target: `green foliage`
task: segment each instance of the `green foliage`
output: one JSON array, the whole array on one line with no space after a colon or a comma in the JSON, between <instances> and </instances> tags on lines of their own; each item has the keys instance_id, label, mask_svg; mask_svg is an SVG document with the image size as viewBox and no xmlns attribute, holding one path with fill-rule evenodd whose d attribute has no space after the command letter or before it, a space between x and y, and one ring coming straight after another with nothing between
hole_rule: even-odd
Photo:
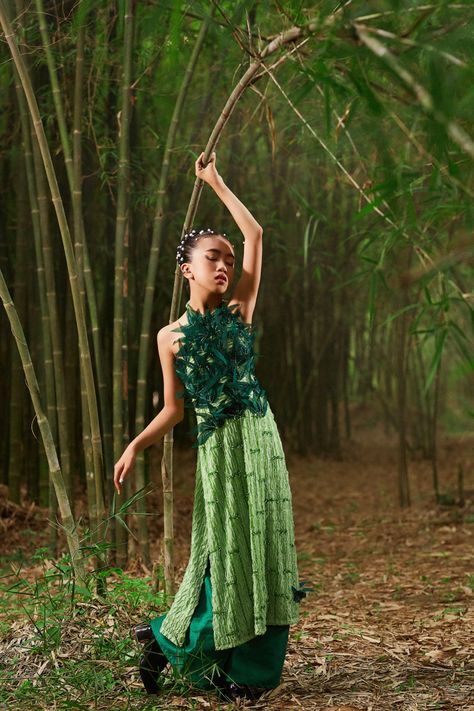
<instances>
[{"instance_id":1,"label":"green foliage","mask_svg":"<svg viewBox=\"0 0 474 711\"><path fill-rule=\"evenodd\" d=\"M163 594L152 593L150 577L135 578L116 568L109 568L107 572L109 592L106 599L99 599L74 589L71 566L67 555L56 561L50 558L46 549L37 549L30 560L40 566L41 572L33 582L23 577L18 569L14 576L4 574L0 587L0 638L14 641L17 636L23 640L17 651L4 657L0 700L17 708L34 704L38 694L64 708L89 708L90 703L109 694L124 693L123 678L136 677L140 649L133 641L130 634L132 625L160 614L163 609ZM29 659L32 670L43 667L47 670L36 678L34 685L30 679L19 681L16 675L16 666L21 664L23 669ZM139 684L127 686L125 694L129 700L143 698ZM94 573L89 586L94 589ZM50 664L53 658L57 660L57 664Z\"/></svg>"}]
</instances>

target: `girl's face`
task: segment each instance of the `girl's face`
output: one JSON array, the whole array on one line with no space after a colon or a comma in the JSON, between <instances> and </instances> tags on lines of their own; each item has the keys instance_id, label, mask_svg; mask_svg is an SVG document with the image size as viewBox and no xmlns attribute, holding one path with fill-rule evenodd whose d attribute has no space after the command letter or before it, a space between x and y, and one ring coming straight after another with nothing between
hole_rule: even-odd
<instances>
[{"instance_id":1,"label":"girl's face","mask_svg":"<svg viewBox=\"0 0 474 711\"><path fill-rule=\"evenodd\" d=\"M192 253L192 261L183 265L183 275L189 275L190 279L211 292L224 293L232 283L235 269L235 258L233 249L228 240L221 236L213 235L201 238Z\"/></svg>"}]
</instances>

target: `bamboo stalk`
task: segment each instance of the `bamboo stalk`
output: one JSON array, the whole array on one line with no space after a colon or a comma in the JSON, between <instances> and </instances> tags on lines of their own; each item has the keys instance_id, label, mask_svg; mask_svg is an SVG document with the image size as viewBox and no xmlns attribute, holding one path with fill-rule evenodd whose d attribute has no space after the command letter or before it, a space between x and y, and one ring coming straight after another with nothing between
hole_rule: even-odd
<instances>
[{"instance_id":1,"label":"bamboo stalk","mask_svg":"<svg viewBox=\"0 0 474 711\"><path fill-rule=\"evenodd\" d=\"M85 233L83 214L82 169L82 128L84 69L85 25L90 6L86 5L79 29L76 45L76 67L74 95L73 141L72 170L68 174L72 198L74 221L75 252L79 268L81 297L85 308L86 298L88 306L98 390L98 396L101 416L102 430L103 453L107 475L106 479L113 478L113 465L111 439L107 434L111 432L111 411L109 399L109 392L106 380L103 349L101 343L97 300L89 255L88 244ZM113 494L113 484L109 487L107 499L110 507ZM79 6L78 12L82 11Z\"/></svg>"},{"instance_id":2,"label":"bamboo stalk","mask_svg":"<svg viewBox=\"0 0 474 711\"><path fill-rule=\"evenodd\" d=\"M33 165L36 189L37 205L39 212L39 221L46 286L47 307L51 332L54 375L61 468L70 498L73 490L73 483L71 469L70 438L67 426L66 383L60 321L57 298L52 239L50 228L47 191L45 175L36 135L30 120L28 120L31 139L30 143L33 155Z\"/></svg>"},{"instance_id":3,"label":"bamboo stalk","mask_svg":"<svg viewBox=\"0 0 474 711\"><path fill-rule=\"evenodd\" d=\"M441 374L442 355L438 364L435 379L432 410L430 420L428 424L430 431L430 455L432 466L432 473L433 489L436 503L439 503L440 499L439 483L438 464L438 426L439 404L439 397Z\"/></svg>"},{"instance_id":4,"label":"bamboo stalk","mask_svg":"<svg viewBox=\"0 0 474 711\"><path fill-rule=\"evenodd\" d=\"M154 214L153 229L147 272L139 344L135 424L136 432L140 432L145 427L146 395L148 354L150 337L150 328L158 267L162 244L162 234L165 197L172 151L174 147L176 136L186 97L209 26L212 14L202 23L178 93L169 127L163 155ZM148 528L146 514L146 497L141 497L137 500L138 520L138 535L141 553L147 566L151 564L148 540ZM169 469L164 481L163 497L165 516L164 536L165 546L173 535L172 526L172 518L166 514L169 499L168 490L172 485L172 469ZM137 458L135 468L135 485L137 491L145 486L145 461L144 452L140 452Z\"/></svg>"},{"instance_id":5,"label":"bamboo stalk","mask_svg":"<svg viewBox=\"0 0 474 711\"><path fill-rule=\"evenodd\" d=\"M48 310L47 293L39 216L39 211L37 201L30 131L30 123L23 92L17 72L15 69L15 86L20 113L24 156L32 221L38 285L39 303L41 315L41 323L40 336L42 343L46 393L46 407L48 419L50 423L53 440L56 444L58 440L58 430L53 360L50 319ZM57 509L57 504L53 485L46 472L46 483L49 490L49 514L50 520L54 521ZM50 548L53 555L57 554L57 529L53 524L50 528ZM69 479L65 476L66 488Z\"/></svg>"},{"instance_id":6,"label":"bamboo stalk","mask_svg":"<svg viewBox=\"0 0 474 711\"><path fill-rule=\"evenodd\" d=\"M18 50L14 34L6 12L4 0L0 0L0 22L15 65L21 80L37 137L60 230L65 255L72 295L79 343L80 357L85 373L89 413L91 422L93 451L94 455L94 468L93 475L97 485L99 518L102 519L104 510L103 499L100 495L102 481L103 467L98 412L92 367L88 342L85 316L78 288L77 277L77 271L70 232L68 226L53 164L36 99L25 63Z\"/></svg>"},{"instance_id":7,"label":"bamboo stalk","mask_svg":"<svg viewBox=\"0 0 474 711\"><path fill-rule=\"evenodd\" d=\"M23 441L24 401L22 389L21 359L13 351L10 364L10 377L11 389L10 396L9 435L8 468L9 499L17 504L21 504L21 483L25 478L25 450ZM21 164L16 166L15 175L15 186L19 208L16 229L14 264L14 292L22 318L27 319L27 282L26 271L27 265L25 246L26 228L23 199L25 188L24 171ZM47 502L42 501L42 506Z\"/></svg>"},{"instance_id":8,"label":"bamboo stalk","mask_svg":"<svg viewBox=\"0 0 474 711\"><path fill-rule=\"evenodd\" d=\"M85 16L79 26L76 44L76 66L74 86L73 127L73 155L71 159L69 141L60 93L56 92L56 111L65 158L66 167L72 200L74 239L74 249L78 271L78 287L84 311L86 313L86 297L84 287L84 270L85 236L82 206L82 90L84 59L85 27ZM98 516L96 483L93 476L93 459L90 424L88 415L86 386L83 369L80 368L81 415L86 483L91 538L94 542L99 540L98 531L99 520ZM49 57L48 64L52 86L58 85L54 60L50 52L46 25L42 8L42 0L37 0L37 6L41 7L40 24L44 48Z\"/></svg>"},{"instance_id":9,"label":"bamboo stalk","mask_svg":"<svg viewBox=\"0 0 474 711\"><path fill-rule=\"evenodd\" d=\"M83 244L84 248L84 278L88 302L92 336L94 347L102 430L102 437L106 475L107 496L109 509L113 500L114 493L113 476L113 453L112 414L110 390L108 379L109 368L105 368L106 356L105 345L103 349L101 335L99 329L99 316L100 284L95 290L86 239ZM104 62L108 54L107 6L96 11L95 18L95 50L91 59L91 66L97 64L100 68L103 90L103 99L100 103L92 101L86 103L85 109L88 114L88 122L96 142L93 113L107 116L107 101L109 93L110 78L108 72L103 70ZM106 213L101 194L95 209ZM109 531L110 542L113 543L115 530L114 526L110 526ZM107 125L107 130L111 133L113 129ZM100 51L96 47L100 41Z\"/></svg>"},{"instance_id":10,"label":"bamboo stalk","mask_svg":"<svg viewBox=\"0 0 474 711\"><path fill-rule=\"evenodd\" d=\"M85 587L85 574L84 563L80 551L80 544L77 530L67 493L48 419L45 415L42 407L38 384L24 332L1 269L0 269L0 294L19 353L35 413L42 438L47 458L52 482L54 486L65 531L73 568L77 581Z\"/></svg>"},{"instance_id":11,"label":"bamboo stalk","mask_svg":"<svg viewBox=\"0 0 474 711\"><path fill-rule=\"evenodd\" d=\"M131 91L133 52L134 18L133 13L133 0L126 0L124 15L124 38L121 110L119 120L119 160L117 182L117 204L115 238L115 261L113 337L113 451L115 462L119 459L123 451L124 443L127 438L124 433L126 420L125 416L128 394L128 377L126 377L128 361L127 340L127 325L125 303L127 287L126 261L128 257L127 245L129 220L130 143L131 103ZM127 550L128 532L120 519L115 519L116 564L123 567L127 564ZM126 498L130 492L130 483L128 478L124 487Z\"/></svg>"}]
</instances>

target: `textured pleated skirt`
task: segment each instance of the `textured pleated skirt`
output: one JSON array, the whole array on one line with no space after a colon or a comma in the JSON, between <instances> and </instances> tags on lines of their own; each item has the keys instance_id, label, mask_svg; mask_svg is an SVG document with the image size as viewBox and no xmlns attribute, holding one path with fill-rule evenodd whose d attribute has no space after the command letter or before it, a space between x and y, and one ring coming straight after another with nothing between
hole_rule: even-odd
<instances>
[{"instance_id":1,"label":"textured pleated skirt","mask_svg":"<svg viewBox=\"0 0 474 711\"><path fill-rule=\"evenodd\" d=\"M250 685L264 689L275 688L280 682L288 642L289 626L267 626L266 632L236 647L217 651L214 641L212 606L212 592L209 561L198 602L186 634L184 645L180 647L176 645L161 633L162 624L166 618L164 614L152 620L151 625L155 637L177 676L185 678L196 687L205 690L211 690L224 681Z\"/></svg>"},{"instance_id":2,"label":"textured pleated skirt","mask_svg":"<svg viewBox=\"0 0 474 711\"><path fill-rule=\"evenodd\" d=\"M213 631L216 650L233 648L265 633L268 625L283 626L296 623L299 619L299 582L295 544L291 491L284 453L272 410L269 405L262 417L246 410L242 416L226 420L198 449L192 520L190 557L181 583L160 632L178 647L185 643L185 636L198 603L209 558L212 595Z\"/></svg>"},{"instance_id":3,"label":"textured pleated skirt","mask_svg":"<svg viewBox=\"0 0 474 711\"><path fill-rule=\"evenodd\" d=\"M180 586L168 612L151 621L155 636L171 664L197 684L207 688L217 670L216 665L237 683L273 689L279 682L288 641L289 625L298 622L301 596L295 545L291 490L282 445L272 410L269 405L262 416L246 411L242 416L228 419L198 448L192 524L190 557Z\"/></svg>"}]
</instances>

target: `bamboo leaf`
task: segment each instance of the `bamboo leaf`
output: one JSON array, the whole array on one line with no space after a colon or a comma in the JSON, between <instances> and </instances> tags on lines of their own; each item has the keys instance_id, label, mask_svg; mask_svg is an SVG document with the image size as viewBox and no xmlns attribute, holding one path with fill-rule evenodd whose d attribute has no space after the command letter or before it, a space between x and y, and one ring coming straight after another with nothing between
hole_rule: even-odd
<instances>
[{"instance_id":1,"label":"bamboo leaf","mask_svg":"<svg viewBox=\"0 0 474 711\"><path fill-rule=\"evenodd\" d=\"M453 333L453 336L460 352L464 356L465 361L472 370L474 370L474 358L472 349L473 348L469 349L466 343L468 340L466 335L459 327L454 321L450 321L449 326Z\"/></svg>"},{"instance_id":2,"label":"bamboo leaf","mask_svg":"<svg viewBox=\"0 0 474 711\"><path fill-rule=\"evenodd\" d=\"M331 94L328 86L324 86L323 89L325 115L326 134L330 134L331 130L331 114L332 110L331 103Z\"/></svg>"},{"instance_id":3,"label":"bamboo leaf","mask_svg":"<svg viewBox=\"0 0 474 711\"><path fill-rule=\"evenodd\" d=\"M363 70L357 58L357 65L350 71L347 74L361 97L365 100L367 106L374 116L381 116L384 112L384 107L370 86L363 74Z\"/></svg>"},{"instance_id":4,"label":"bamboo leaf","mask_svg":"<svg viewBox=\"0 0 474 711\"><path fill-rule=\"evenodd\" d=\"M394 313L389 315L380 325L381 327L385 326L393 321L401 315L409 311L419 308L420 304L416 303L415 304L411 304L404 307L398 310Z\"/></svg>"},{"instance_id":5,"label":"bamboo leaf","mask_svg":"<svg viewBox=\"0 0 474 711\"><path fill-rule=\"evenodd\" d=\"M360 210L351 217L355 221L359 220L363 217L370 213L377 207L384 202L385 198L383 196L379 196L374 200L372 200L368 203Z\"/></svg>"},{"instance_id":6,"label":"bamboo leaf","mask_svg":"<svg viewBox=\"0 0 474 711\"><path fill-rule=\"evenodd\" d=\"M447 336L448 330L445 326L442 330L436 332L435 337L435 352L433 358L426 380L423 391L425 395L429 388L437 371L440 366L441 358L445 341Z\"/></svg>"},{"instance_id":7,"label":"bamboo leaf","mask_svg":"<svg viewBox=\"0 0 474 711\"><path fill-rule=\"evenodd\" d=\"M84 20L95 5L95 0L81 0L77 5L77 9L73 16L71 23L71 27L75 34L84 22Z\"/></svg>"}]
</instances>

